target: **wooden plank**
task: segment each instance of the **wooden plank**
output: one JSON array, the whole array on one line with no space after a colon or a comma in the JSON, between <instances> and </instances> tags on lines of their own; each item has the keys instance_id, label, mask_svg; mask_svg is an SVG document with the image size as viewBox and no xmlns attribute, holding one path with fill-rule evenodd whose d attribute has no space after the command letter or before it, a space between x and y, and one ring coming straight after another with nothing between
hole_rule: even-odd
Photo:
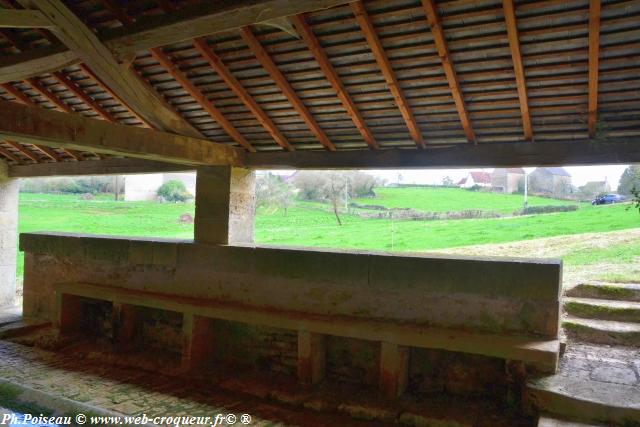
<instances>
[{"instance_id":1,"label":"wooden plank","mask_svg":"<svg viewBox=\"0 0 640 427\"><path fill-rule=\"evenodd\" d=\"M640 161L640 140L632 142L627 139L620 142L611 142L585 145L584 140L528 143L489 143L477 145L467 144L459 144L451 146L436 146L422 150L403 149L366 151L359 150L330 153L319 151L303 151L299 150L294 153L259 153L247 155L245 167L260 169L336 169L349 168L362 169L443 168L543 166L573 166L607 164L626 164Z\"/></svg>"},{"instance_id":2,"label":"wooden plank","mask_svg":"<svg viewBox=\"0 0 640 427\"><path fill-rule=\"evenodd\" d=\"M280 146L287 151L293 151L294 149L290 144L286 138L253 98L244 88L241 84L208 45L205 39L201 38L194 41L195 48L200 54L225 82L252 113L261 124Z\"/></svg>"},{"instance_id":3,"label":"wooden plank","mask_svg":"<svg viewBox=\"0 0 640 427\"><path fill-rule=\"evenodd\" d=\"M357 107L344 87L338 74L333 67L321 46L311 27L306 21L305 17L301 13L291 18L298 32L318 63L325 77L329 82L336 93L347 113L362 136L365 142L370 148L377 149L378 146L373 135L366 124Z\"/></svg>"},{"instance_id":4,"label":"wooden plank","mask_svg":"<svg viewBox=\"0 0 640 427\"><path fill-rule=\"evenodd\" d=\"M467 112L466 107L458 79L454 66L449 54L445 36L442 28L438 11L434 0L422 0L423 9L424 8L438 54L448 81L449 85L464 132L469 142L477 143L470 119Z\"/></svg>"},{"instance_id":5,"label":"wooden plank","mask_svg":"<svg viewBox=\"0 0 640 427\"><path fill-rule=\"evenodd\" d=\"M73 295L191 314L206 317L284 329L310 332L318 334L385 342L401 346L439 349L522 361L535 364L544 372L554 373L557 367L560 340L511 335L496 335L448 329L379 321L343 316L326 316L308 313L283 311L253 307L197 298L193 298L84 283L57 283L55 287L56 293L62 295ZM377 153L383 150L372 150L367 153ZM526 144L532 146L538 144Z\"/></svg>"},{"instance_id":6,"label":"wooden plank","mask_svg":"<svg viewBox=\"0 0 640 427\"><path fill-rule=\"evenodd\" d=\"M76 83L70 80L67 76L60 72L51 73L55 79L61 84L73 93L79 99L88 106L94 111L103 119L110 122L116 122L109 113L93 99L80 88Z\"/></svg>"},{"instance_id":7,"label":"wooden plank","mask_svg":"<svg viewBox=\"0 0 640 427\"><path fill-rule=\"evenodd\" d=\"M374 28L364 6L361 1L354 1L351 5L352 10L359 25L382 73L389 89L401 114L406 125L413 140L417 146L423 148L425 145L423 137L411 110L406 100L394 71Z\"/></svg>"},{"instance_id":8,"label":"wooden plank","mask_svg":"<svg viewBox=\"0 0 640 427\"><path fill-rule=\"evenodd\" d=\"M0 148L0 155L1 155L10 160L18 164L23 164L23 163L20 159L10 152L1 147Z\"/></svg>"},{"instance_id":9,"label":"wooden plank","mask_svg":"<svg viewBox=\"0 0 640 427\"><path fill-rule=\"evenodd\" d=\"M94 72L132 108L157 128L187 136L199 137L200 133L168 106L160 95L141 82L133 70L119 64L108 49L103 45L94 32L90 29L59 0L19 0L20 4L27 8L39 10L47 16L56 27L53 31L58 38L73 51L77 54L82 61L91 67Z\"/></svg>"},{"instance_id":10,"label":"wooden plank","mask_svg":"<svg viewBox=\"0 0 640 427\"><path fill-rule=\"evenodd\" d=\"M28 78L48 73L74 65L79 62L78 56L64 46L55 46L53 47L36 49L11 55L2 55L0 58L0 83L5 83L22 80Z\"/></svg>"},{"instance_id":11,"label":"wooden plank","mask_svg":"<svg viewBox=\"0 0 640 427\"><path fill-rule=\"evenodd\" d=\"M0 28L39 28L52 29L54 26L49 19L48 19L40 12L36 10L19 10L3 8L0 11Z\"/></svg>"},{"instance_id":12,"label":"wooden plank","mask_svg":"<svg viewBox=\"0 0 640 427\"><path fill-rule=\"evenodd\" d=\"M599 64L600 21L601 8L601 4L600 0L590 0L589 9L589 47L588 70L588 124L589 136L593 138L596 134L597 128L598 94Z\"/></svg>"},{"instance_id":13,"label":"wooden plank","mask_svg":"<svg viewBox=\"0 0 640 427\"><path fill-rule=\"evenodd\" d=\"M100 161L94 160L89 160L82 162L44 163L20 166L12 166L9 170L9 176L15 178L45 177L54 176L75 176L98 175L117 175L172 172L190 172L196 169L192 166L175 164L138 159L128 158L108 158Z\"/></svg>"},{"instance_id":14,"label":"wooden plank","mask_svg":"<svg viewBox=\"0 0 640 427\"><path fill-rule=\"evenodd\" d=\"M322 145L328 150L335 151L335 147L320 127L307 108L303 103L295 92L293 88L270 57L268 53L260 43L249 27L243 27L240 31L242 37L258 60L262 66L268 73L315 136Z\"/></svg>"},{"instance_id":15,"label":"wooden plank","mask_svg":"<svg viewBox=\"0 0 640 427\"><path fill-rule=\"evenodd\" d=\"M241 165L243 161L242 151L229 146L205 140L123 125L87 118L77 114L62 113L34 107L20 105L13 102L0 101L0 135L17 142L90 151L192 165Z\"/></svg>"},{"instance_id":16,"label":"wooden plank","mask_svg":"<svg viewBox=\"0 0 640 427\"><path fill-rule=\"evenodd\" d=\"M503 0L503 7L507 29L509 44L511 52L516 80L524 133L525 140L529 141L533 141L533 133L531 120L529 110L526 82L520 46L515 10L515 6L513 0Z\"/></svg>"},{"instance_id":17,"label":"wooden plank","mask_svg":"<svg viewBox=\"0 0 640 427\"><path fill-rule=\"evenodd\" d=\"M252 153L256 151L253 147L237 129L230 123L219 109L197 88L190 81L173 63L159 48L152 48L150 51L152 55L183 88L195 99L196 103L200 105L233 139L237 143Z\"/></svg>"}]
</instances>

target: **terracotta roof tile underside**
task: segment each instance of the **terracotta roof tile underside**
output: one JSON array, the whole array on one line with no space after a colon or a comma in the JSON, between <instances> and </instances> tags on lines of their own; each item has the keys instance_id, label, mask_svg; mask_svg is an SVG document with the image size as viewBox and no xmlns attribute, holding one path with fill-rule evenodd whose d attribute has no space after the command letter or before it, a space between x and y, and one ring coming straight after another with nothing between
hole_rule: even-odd
<instances>
[{"instance_id":1,"label":"terracotta roof tile underside","mask_svg":"<svg viewBox=\"0 0 640 427\"><path fill-rule=\"evenodd\" d=\"M258 151L281 151L289 145L293 150L368 150L372 147L416 149L417 136L428 145L468 144L469 139L445 71L421 0L366 0L361 2L402 94L416 126L408 127L407 114L402 111L349 4L303 15L311 39L304 39L272 26L254 25L249 29L279 73L265 69L238 30L213 34L198 40L229 73L221 77L193 40L157 47L169 62L160 63L148 50L123 59L186 120L211 141L238 146L243 141ZM589 141L589 106L598 110L592 116L591 130L596 140L623 140L640 136L640 0L605 0L600 5L597 59L590 45L590 32L593 46L594 14L592 10L590 27L590 0L513 1L522 71L516 76L502 0L449 0L436 2L442 33L476 143L525 142L522 105L517 86L525 81L528 112L536 144L548 141ZM0 99L29 103L46 109L67 109L75 114L139 127L146 125L81 63L27 80L0 84ZM99 35L115 28L129 26L149 16L172 13L165 2L142 0L119 2L104 0L65 0L65 4ZM30 144L1 141L0 157L10 163L28 163L98 159L93 153L73 153L51 148L49 154ZM1 29L0 50L3 57L53 45L57 39L43 30ZM169 2L178 10L194 2L187 0ZM219 120L207 110L204 99L220 114ZM278 73L294 94L283 92ZM1 7L10 7L14 2L0 0ZM310 50L308 41L317 43L317 51ZM597 62L597 83L594 87L594 67Z\"/></svg>"}]
</instances>

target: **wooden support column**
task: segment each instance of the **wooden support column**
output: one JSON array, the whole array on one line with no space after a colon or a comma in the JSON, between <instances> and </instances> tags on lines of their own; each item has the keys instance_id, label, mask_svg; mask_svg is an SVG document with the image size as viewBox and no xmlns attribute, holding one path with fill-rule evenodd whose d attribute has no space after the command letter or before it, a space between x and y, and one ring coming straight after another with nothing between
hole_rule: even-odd
<instances>
[{"instance_id":1,"label":"wooden support column","mask_svg":"<svg viewBox=\"0 0 640 427\"><path fill-rule=\"evenodd\" d=\"M380 360L380 371L379 384L380 390L387 398L396 398L403 394L406 388L408 380L409 356L409 348L397 345L398 344L381 341Z\"/></svg>"},{"instance_id":2,"label":"wooden support column","mask_svg":"<svg viewBox=\"0 0 640 427\"><path fill-rule=\"evenodd\" d=\"M130 346L134 340L139 319L139 312L136 306L128 304L114 302L112 309L112 317L114 336L114 340L118 348L125 348Z\"/></svg>"},{"instance_id":3,"label":"wooden support column","mask_svg":"<svg viewBox=\"0 0 640 427\"><path fill-rule=\"evenodd\" d=\"M183 337L181 367L185 371L204 366L211 358L213 350L213 320L209 318L195 315L189 313L185 313L183 319Z\"/></svg>"},{"instance_id":4,"label":"wooden support column","mask_svg":"<svg viewBox=\"0 0 640 427\"><path fill-rule=\"evenodd\" d=\"M16 260L18 233L18 201L19 183L17 179L10 179L8 166L4 161L0 160L0 307L13 305L15 303L16 281Z\"/></svg>"},{"instance_id":5,"label":"wooden support column","mask_svg":"<svg viewBox=\"0 0 640 427\"><path fill-rule=\"evenodd\" d=\"M76 296L56 292L56 308L53 321L62 333L72 333L80 331L82 326L82 303L80 298Z\"/></svg>"},{"instance_id":6,"label":"wooden support column","mask_svg":"<svg viewBox=\"0 0 640 427\"><path fill-rule=\"evenodd\" d=\"M249 169L223 166L224 167L206 167L198 169L196 184L196 204L194 237L196 242L223 245L241 243L253 243L255 199L255 172Z\"/></svg>"},{"instance_id":7,"label":"wooden support column","mask_svg":"<svg viewBox=\"0 0 640 427\"><path fill-rule=\"evenodd\" d=\"M325 373L325 366L326 344L325 335L304 331L298 331L298 364L297 369L299 381L305 384L315 384L320 382L324 379Z\"/></svg>"}]
</instances>

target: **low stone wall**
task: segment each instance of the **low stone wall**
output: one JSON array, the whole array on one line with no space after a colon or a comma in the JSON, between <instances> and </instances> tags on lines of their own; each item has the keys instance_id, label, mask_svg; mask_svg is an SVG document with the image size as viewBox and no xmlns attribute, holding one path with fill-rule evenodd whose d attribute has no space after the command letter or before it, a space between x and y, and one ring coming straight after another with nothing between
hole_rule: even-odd
<instances>
[{"instance_id":1,"label":"low stone wall","mask_svg":"<svg viewBox=\"0 0 640 427\"><path fill-rule=\"evenodd\" d=\"M53 299L52 284L64 282L82 282L182 296L195 297L272 309L330 315L354 316L369 319L487 332L557 337L559 325L559 296L561 288L561 262L557 260L484 258L426 255L392 255L383 253L326 251L260 247L235 247L198 244L188 241L149 240L61 234L22 234L20 247L25 253L24 307L26 316L49 319L52 313Z\"/></svg>"}]
</instances>

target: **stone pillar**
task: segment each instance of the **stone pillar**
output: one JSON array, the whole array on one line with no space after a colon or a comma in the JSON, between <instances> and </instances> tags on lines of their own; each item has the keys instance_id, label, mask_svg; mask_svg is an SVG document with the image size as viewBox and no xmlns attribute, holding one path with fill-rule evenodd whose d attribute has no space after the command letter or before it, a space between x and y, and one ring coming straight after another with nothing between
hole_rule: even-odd
<instances>
[{"instance_id":1,"label":"stone pillar","mask_svg":"<svg viewBox=\"0 0 640 427\"><path fill-rule=\"evenodd\" d=\"M17 179L10 179L8 176L8 167L6 163L0 160L0 307L7 306L15 304L16 282L17 226L18 228L18 200L19 184Z\"/></svg>"},{"instance_id":2,"label":"stone pillar","mask_svg":"<svg viewBox=\"0 0 640 427\"><path fill-rule=\"evenodd\" d=\"M239 243L253 243L253 239L255 204L255 172L248 169L223 166L221 167L206 167L198 169L196 185L196 206L194 238L196 242L225 245L231 245Z\"/></svg>"}]
</instances>

